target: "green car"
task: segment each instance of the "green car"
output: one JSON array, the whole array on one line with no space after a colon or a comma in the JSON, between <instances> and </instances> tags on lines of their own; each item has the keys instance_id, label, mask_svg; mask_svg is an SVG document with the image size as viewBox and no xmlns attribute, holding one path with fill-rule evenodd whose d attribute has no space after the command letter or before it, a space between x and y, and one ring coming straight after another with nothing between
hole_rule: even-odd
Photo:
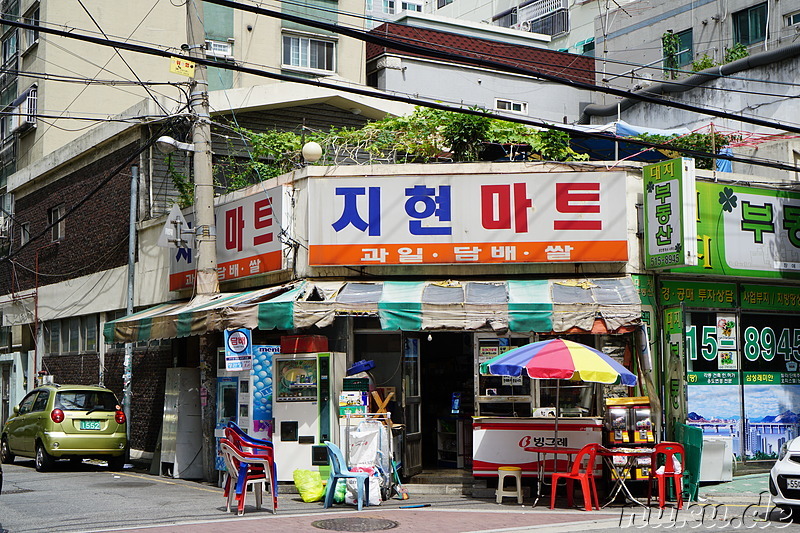
<instances>
[{"instance_id":1,"label":"green car","mask_svg":"<svg viewBox=\"0 0 800 533\"><path fill-rule=\"evenodd\" d=\"M34 458L36 470L42 472L52 466L54 460L64 458L80 461L84 458L98 458L106 460L113 471L122 469L126 457L127 437L126 418L113 392L102 387L78 385L45 385L34 390L25 396L6 423L0 435L0 459L5 463L12 463L16 455Z\"/></svg>"}]
</instances>

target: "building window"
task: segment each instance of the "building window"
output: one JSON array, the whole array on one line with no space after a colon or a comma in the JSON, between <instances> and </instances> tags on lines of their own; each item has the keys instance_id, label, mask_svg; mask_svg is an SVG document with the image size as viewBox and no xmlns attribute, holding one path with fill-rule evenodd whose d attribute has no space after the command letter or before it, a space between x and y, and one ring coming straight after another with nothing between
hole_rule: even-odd
<instances>
[{"instance_id":1,"label":"building window","mask_svg":"<svg viewBox=\"0 0 800 533\"><path fill-rule=\"evenodd\" d=\"M386 14L394 14L396 13L395 8L395 0L383 0L383 13Z\"/></svg>"},{"instance_id":2,"label":"building window","mask_svg":"<svg viewBox=\"0 0 800 533\"><path fill-rule=\"evenodd\" d=\"M687 66L691 64L693 59L693 43L692 28L684 31L674 34L677 49L674 54L668 53L666 49L662 49L663 55L663 63L667 68L674 69ZM668 33L673 33L670 29Z\"/></svg>"},{"instance_id":3,"label":"building window","mask_svg":"<svg viewBox=\"0 0 800 533\"><path fill-rule=\"evenodd\" d=\"M51 226L51 239L53 242L60 241L64 236L64 221L62 218L65 212L64 205L61 204L48 210L48 226Z\"/></svg>"},{"instance_id":4,"label":"building window","mask_svg":"<svg viewBox=\"0 0 800 533\"><path fill-rule=\"evenodd\" d=\"M495 24L506 27L514 27L522 31L538 33L554 36L568 32L570 28L569 19L569 6L567 0L535 0L521 3L519 7L517 16L518 22L513 26L505 26L497 21L505 18L506 13L494 18Z\"/></svg>"},{"instance_id":5,"label":"building window","mask_svg":"<svg viewBox=\"0 0 800 533\"><path fill-rule=\"evenodd\" d=\"M39 32L38 27L40 24L40 9L37 3L37 5L26 13L23 17L23 23L36 26L36 28L24 30L24 37L23 50L27 50L38 43L39 37Z\"/></svg>"},{"instance_id":6,"label":"building window","mask_svg":"<svg viewBox=\"0 0 800 533\"><path fill-rule=\"evenodd\" d=\"M402 2L401 6L403 11L418 12L422 12L422 5L420 4L408 2Z\"/></svg>"},{"instance_id":7,"label":"building window","mask_svg":"<svg viewBox=\"0 0 800 533\"><path fill-rule=\"evenodd\" d=\"M21 245L27 244L30 240L30 223L25 222L20 225L20 241Z\"/></svg>"},{"instance_id":8,"label":"building window","mask_svg":"<svg viewBox=\"0 0 800 533\"><path fill-rule=\"evenodd\" d=\"M205 45L206 49L205 54L207 57L227 60L233 59L233 44L232 40L224 41L210 40L206 40Z\"/></svg>"},{"instance_id":9,"label":"building window","mask_svg":"<svg viewBox=\"0 0 800 533\"><path fill-rule=\"evenodd\" d=\"M454 0L437 0L437 8L442 8L452 3L453 3Z\"/></svg>"},{"instance_id":10,"label":"building window","mask_svg":"<svg viewBox=\"0 0 800 533\"><path fill-rule=\"evenodd\" d=\"M46 355L59 355L85 353L96 353L98 348L98 315L88 315L81 317L72 317L59 320L53 320L45 323L44 341Z\"/></svg>"},{"instance_id":11,"label":"building window","mask_svg":"<svg viewBox=\"0 0 800 533\"><path fill-rule=\"evenodd\" d=\"M794 12L796 13L792 13L785 16L786 24L788 26L792 26L800 24L800 12Z\"/></svg>"},{"instance_id":12,"label":"building window","mask_svg":"<svg viewBox=\"0 0 800 533\"><path fill-rule=\"evenodd\" d=\"M734 37L734 43L740 43L744 45L749 45L765 39L767 30L767 5L766 2L732 14Z\"/></svg>"},{"instance_id":13,"label":"building window","mask_svg":"<svg viewBox=\"0 0 800 533\"><path fill-rule=\"evenodd\" d=\"M517 114L522 114L527 115L527 102L516 101L504 99L495 99L495 106L494 106L496 110L506 111Z\"/></svg>"},{"instance_id":14,"label":"building window","mask_svg":"<svg viewBox=\"0 0 800 533\"><path fill-rule=\"evenodd\" d=\"M332 72L335 71L335 42L313 38L309 38L291 35L283 35L283 62L284 66L305 68Z\"/></svg>"}]
</instances>

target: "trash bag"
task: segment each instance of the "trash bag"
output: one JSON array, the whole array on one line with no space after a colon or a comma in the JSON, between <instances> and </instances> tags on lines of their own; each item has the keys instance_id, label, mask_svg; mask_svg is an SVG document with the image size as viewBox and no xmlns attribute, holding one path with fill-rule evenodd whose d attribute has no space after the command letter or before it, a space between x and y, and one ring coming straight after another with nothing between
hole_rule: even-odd
<instances>
[{"instance_id":1,"label":"trash bag","mask_svg":"<svg viewBox=\"0 0 800 533\"><path fill-rule=\"evenodd\" d=\"M334 494L334 503L345 503L345 497L347 489L347 485L346 484L345 479L341 478L337 480L337 482Z\"/></svg>"},{"instance_id":2,"label":"trash bag","mask_svg":"<svg viewBox=\"0 0 800 533\"><path fill-rule=\"evenodd\" d=\"M382 501L381 492L380 479L375 476L371 476L367 479L368 487L368 500L367 504L373 506L380 505ZM345 496L345 503L351 505L357 505L358 487L358 483L356 479L352 478L346 478L347 490Z\"/></svg>"},{"instance_id":3,"label":"trash bag","mask_svg":"<svg viewBox=\"0 0 800 533\"><path fill-rule=\"evenodd\" d=\"M296 469L293 473L293 478L295 486L304 502L314 502L322 500L325 494L325 489L318 471L313 471L301 469Z\"/></svg>"}]
</instances>

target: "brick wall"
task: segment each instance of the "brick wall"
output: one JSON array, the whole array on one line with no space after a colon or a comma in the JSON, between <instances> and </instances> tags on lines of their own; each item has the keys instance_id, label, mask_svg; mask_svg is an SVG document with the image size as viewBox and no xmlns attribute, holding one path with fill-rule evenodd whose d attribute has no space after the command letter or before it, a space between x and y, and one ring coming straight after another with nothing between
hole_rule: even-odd
<instances>
[{"instance_id":1,"label":"brick wall","mask_svg":"<svg viewBox=\"0 0 800 533\"><path fill-rule=\"evenodd\" d=\"M64 220L64 238L56 245L51 245L51 231L34 240L48 225L48 211L61 203L66 211L78 205L114 169L139 149L137 143L132 143L108 156L77 170L69 175L16 200L11 249L14 261L24 267L15 269L14 290L32 289L35 285L34 270L38 252L39 286L54 283L127 264L127 251L130 186L130 169L116 175ZM0 287L0 292L9 293L12 280L8 262L0 265L4 286ZM30 224L31 243L16 253L20 246L20 227L22 223Z\"/></svg>"},{"instance_id":2,"label":"brick wall","mask_svg":"<svg viewBox=\"0 0 800 533\"><path fill-rule=\"evenodd\" d=\"M155 451L163 414L166 368L172 366L172 356L169 346L135 350L133 356L132 379L132 398L130 428L131 432L130 446L134 449L151 452ZM70 384L97 385L99 381L99 360L96 354L91 355L64 355L43 357L43 366L53 377L55 383ZM105 355L105 366L104 385L115 393L119 401L122 402L124 351L116 351Z\"/></svg>"}]
</instances>

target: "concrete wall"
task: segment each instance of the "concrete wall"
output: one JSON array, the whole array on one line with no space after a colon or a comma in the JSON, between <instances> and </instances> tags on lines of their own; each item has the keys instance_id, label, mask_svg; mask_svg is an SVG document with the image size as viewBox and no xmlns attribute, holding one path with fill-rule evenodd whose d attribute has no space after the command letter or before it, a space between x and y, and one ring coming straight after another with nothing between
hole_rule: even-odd
<instances>
[{"instance_id":1,"label":"concrete wall","mask_svg":"<svg viewBox=\"0 0 800 533\"><path fill-rule=\"evenodd\" d=\"M521 76L501 74L493 71L406 57L386 56L378 60L378 88L414 95L418 94L464 107L478 106L495 110L495 98L503 98L528 103L527 117L562 123L565 117L567 122L574 122L579 119L583 104L591 102L592 92L564 87L566 86ZM439 83L431 83L432 79L443 80Z\"/></svg>"}]
</instances>

